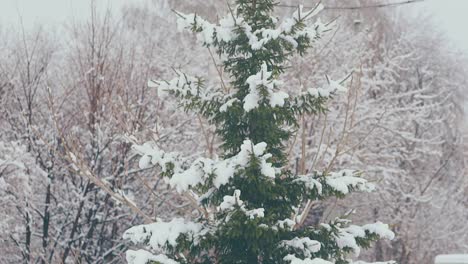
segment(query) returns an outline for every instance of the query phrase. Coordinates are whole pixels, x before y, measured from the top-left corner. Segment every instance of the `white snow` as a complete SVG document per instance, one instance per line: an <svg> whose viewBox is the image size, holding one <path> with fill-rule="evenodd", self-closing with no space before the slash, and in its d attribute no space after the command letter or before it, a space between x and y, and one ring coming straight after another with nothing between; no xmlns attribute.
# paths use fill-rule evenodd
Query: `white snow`
<svg viewBox="0 0 468 264"><path fill-rule="evenodd" d="M175 172L173 176L169 179L167 179L167 182L180 193L188 190L192 187L204 182L208 177L215 169L215 161L211 159L207 158L199 158L193 162L189 168L185 170L181 170L180 172ZM226 173L228 171L233 174L232 170L226 166L223 171ZM226 164L219 162L217 167Z"/></svg>
<svg viewBox="0 0 468 264"><path fill-rule="evenodd" d="M296 20L293 18L286 18L281 24L279 28L281 31L287 34L289 34L293 28L296 24Z"/></svg>
<svg viewBox="0 0 468 264"><path fill-rule="evenodd" d="M312 254L317 252L320 251L321 246L320 242L311 239L307 237L298 238L300 237L295 237L294 239L290 240L285 240L281 242L282 246L294 248L299 250L303 252L303 253L306 258L311 258Z"/></svg>
<svg viewBox="0 0 468 264"><path fill-rule="evenodd" d="M342 228L338 228L339 232L335 239L337 243L338 247L343 248L348 247L352 249L356 256L359 256L361 250L356 241L356 238L363 238L366 236L366 232L377 235L383 239L393 240L395 236L393 232L390 230L388 225L380 222L378 222L371 224L367 224L363 226L351 225L347 227Z"/></svg>
<svg viewBox="0 0 468 264"><path fill-rule="evenodd" d="M167 81L150 81L152 87L157 86L159 96L163 96L170 92L180 95L179 97L182 103L188 100L187 103L192 101L184 98L188 96L196 97L203 101L208 101L221 95L220 92L208 87L200 87L200 78L195 77L184 73L178 70L175 70L177 76L171 80Z"/></svg>
<svg viewBox="0 0 468 264"><path fill-rule="evenodd" d="M276 171L272 164L266 161L267 159L271 157L271 154L266 154L262 156L261 163L261 173L265 176L271 178L275 178Z"/></svg>
<svg viewBox="0 0 468 264"><path fill-rule="evenodd" d="M326 177L326 183L337 191L347 195L350 191L350 187L361 191L371 192L375 189L375 185L360 177L355 176L356 172L352 170L340 170L342 171L332 173Z"/></svg>
<svg viewBox="0 0 468 264"><path fill-rule="evenodd" d="M329 81L329 85L328 90L333 91L339 92L343 92L344 93L348 91L348 89L341 85L340 82L329 79L328 75L327 78Z"/></svg>
<svg viewBox="0 0 468 264"><path fill-rule="evenodd" d="M204 184L206 180L212 177L214 187L218 188L227 183L239 169L246 167L249 163L252 155L259 159L262 173L265 177L271 178L275 177L276 170L271 163L266 161L271 158L271 154L265 152L267 145L263 142L254 145L250 140L245 140L241 146L240 152L236 155L225 160L204 158L199 158L190 164L176 153L166 153L153 144L148 142L141 145L134 144L133 147L141 156L139 163L141 169L146 168L151 165L159 165L165 173L167 164L173 164L174 174L169 178L165 178L166 182L179 192L183 192L189 190L190 188L199 184Z"/></svg>
<svg viewBox="0 0 468 264"><path fill-rule="evenodd" d="M194 14L186 14L178 13L178 20L177 18L178 29L181 30L186 29L191 30L195 24L198 31L196 35L199 42L206 45L210 45L214 42L216 37L220 41L228 42L232 40L237 37L237 35L234 30L237 25L242 25L246 24L241 17L238 17L234 20L233 16L230 13L221 19L218 26L211 23Z"/></svg>
<svg viewBox="0 0 468 264"><path fill-rule="evenodd" d="M237 11L230 12L224 17L219 20L219 25L212 24L198 16L194 14L188 14L178 13L178 19L177 21L179 30L185 29L193 31L194 27L198 41L205 45L209 46L216 41L223 42L229 42L239 37L235 30L236 29L242 30L249 40L249 44L252 50L261 50L268 42L279 38L284 40L295 48L298 46L297 39L305 36L309 37L312 41L316 41L323 32L330 27L318 21L311 24L306 24L306 27L301 30L297 30L292 35L293 27L300 22L306 22L310 19L315 16L324 8L321 4L306 12L303 11L302 5L295 11L291 17L284 19L278 28L263 28L253 31L252 28ZM279 21L272 16L272 20L275 24Z"/></svg>
<svg viewBox="0 0 468 264"><path fill-rule="evenodd" d="M342 229L345 231L353 235L353 237L357 237L364 238L365 236L365 231L362 227L355 225L351 225Z"/></svg>
<svg viewBox="0 0 468 264"><path fill-rule="evenodd" d="M295 256L290 254L284 257L283 260L288 261L290 261L290 264L333 264L333 263L319 258L309 259L311 258L302 259L298 258Z"/></svg>
<svg viewBox="0 0 468 264"><path fill-rule="evenodd" d="M164 255L154 255L151 253L141 249L136 251L134 250L127 250L126 253L126 260L128 264L146 264L150 261L155 261L162 264L176 264L180 263L170 259Z"/></svg>
<svg viewBox="0 0 468 264"><path fill-rule="evenodd" d="M351 234L347 232L344 231L346 230L341 230L341 231L338 235L335 240L337 242L337 246L342 249L345 248L351 248L355 254L356 257L359 256L360 252L360 247L358 246L354 236Z"/></svg>
<svg viewBox="0 0 468 264"><path fill-rule="evenodd" d="M319 195L320 194L322 193L322 185L319 181L315 179L313 175L306 175L302 176L297 176L299 177L292 182L303 182L304 185L307 189L312 190L316 189Z"/></svg>
<svg viewBox="0 0 468 264"><path fill-rule="evenodd" d="M331 80L327 75L327 79L328 83L325 87L317 88L310 88L304 93L314 97L322 97L326 98L337 93L343 93L347 92L348 89L345 87L338 81Z"/></svg>
<svg viewBox="0 0 468 264"><path fill-rule="evenodd" d="M147 155L145 155L141 157L139 161L139 167L140 169L144 169L150 167L151 163L151 156Z"/></svg>
<svg viewBox="0 0 468 264"><path fill-rule="evenodd" d="M219 20L219 25L212 24L198 16L194 14L186 14L178 13L178 23L179 29L187 29L195 32L199 41L208 46L212 44L216 41L225 42L229 42L238 37L235 29L242 30L249 41L250 46L253 51L263 49L266 44L270 41L280 39L297 49L299 38L307 37L313 42L319 39L322 33L331 27L322 23L318 20L312 24L306 23L305 27L299 30L293 30L294 26L300 23L305 22L316 15L323 9L323 5L319 4L314 8L305 12L301 6L295 11L291 17L284 19L277 28L263 28L253 31L252 27L235 10ZM249 77L247 81L249 85L249 92L243 100L243 107L246 113L258 107L262 101L267 101L271 107L282 107L290 96L284 91L278 91L274 90L282 83L278 80L271 79L271 72L268 71L265 63L258 73ZM196 94L193 85L186 87L179 87L184 83L192 83L196 81L191 77L179 74L179 78L171 81L163 85L162 90L168 90L177 91L184 93ZM329 86L320 88L312 88L307 91L312 97L328 97L336 92L339 92L347 90L337 82L329 79ZM232 99L221 106L220 111L223 112L236 101ZM208 92L203 92L199 97L206 98L213 97L213 91ZM277 18L273 18L273 21L277 22ZM148 84L154 86L153 82ZM247 53L243 56L249 56ZM266 95L260 91L266 92Z"/></svg>
<svg viewBox="0 0 468 264"><path fill-rule="evenodd" d="M235 102L240 101L236 98L231 98L233 99L230 99L220 107L219 111L222 112L226 112L228 108L232 106Z"/></svg>
<svg viewBox="0 0 468 264"><path fill-rule="evenodd" d="M159 165L163 171L166 171L166 165L171 162L176 168L180 166L181 161L180 156L176 153L167 153L161 150L154 144L147 142L141 145L135 144L131 146L136 152L142 156L139 162L140 169L148 168L151 164L154 165Z"/></svg>
<svg viewBox="0 0 468 264"><path fill-rule="evenodd" d="M152 80L148 80L147 84L148 88L155 88L159 87L159 84L156 82Z"/></svg>
<svg viewBox="0 0 468 264"><path fill-rule="evenodd" d="M377 262L373 262L357 261L350 261L350 264L397 264L397 262L393 261Z"/></svg>
<svg viewBox="0 0 468 264"><path fill-rule="evenodd" d="M296 224L297 223L290 219L284 219L286 220L282 220L278 221L277 226L284 229L290 230L294 229L293 228Z"/></svg>
<svg viewBox="0 0 468 264"><path fill-rule="evenodd" d="M272 107L278 106L281 107L284 105L285 99L289 98L289 95L285 92L281 91L277 92L274 91L276 87L282 83L282 82L271 78L272 72L268 71L266 63L263 63L259 72L249 77L246 82L249 86L249 93L244 99L244 104L243 106L245 111L248 112L258 107L260 103L264 98L261 97L259 87L266 90L268 94L268 99Z"/></svg>
<svg viewBox="0 0 468 264"><path fill-rule="evenodd" d="M200 34L197 34L197 38L201 43L205 43L208 45L213 43L213 38L215 31L215 25L214 25L203 19L199 16L195 14L186 14L178 13L177 23L179 31L181 31L184 29L191 29L194 25L201 30Z"/></svg>
<svg viewBox="0 0 468 264"><path fill-rule="evenodd" d="M258 209L253 209L245 212L246 215L251 219L259 218L263 218L264 216L265 209L263 208L256 208Z"/></svg>
<svg viewBox="0 0 468 264"><path fill-rule="evenodd" d="M246 216L250 218L248 219L262 218L264 217L265 209L263 208L256 208L251 210L247 210L245 207L244 202L240 199L241 191L239 190L235 190L233 196L227 195L223 197L223 202L220 204L219 209L221 211L231 211L237 206Z"/></svg>
<svg viewBox="0 0 468 264"><path fill-rule="evenodd" d="M285 101L285 100L289 98L289 95L285 92L280 91L278 92L272 93L270 96L270 106L273 107L277 106L281 107L284 105Z"/></svg>
<svg viewBox="0 0 468 264"><path fill-rule="evenodd" d="M259 105L260 97L257 90L256 89L252 91L244 98L244 105L243 107L246 112L248 112L258 107Z"/></svg>
<svg viewBox="0 0 468 264"><path fill-rule="evenodd" d="M358 191L370 192L375 189L375 185L369 182L365 179L357 176L358 172L351 170L346 169L336 172L332 172L325 176L325 184L337 191L343 194L348 194L352 188ZM313 173L308 175L301 175L296 178L293 182L302 182L307 189L311 190L317 189L318 194L322 194L322 191L324 187ZM322 173L317 173L318 176Z"/></svg>
<svg viewBox="0 0 468 264"><path fill-rule="evenodd" d="M217 36L219 40L226 42L228 42L237 37L237 35L234 31L237 22L232 15L229 14L220 20L220 25L217 29Z"/></svg>
<svg viewBox="0 0 468 264"><path fill-rule="evenodd" d="M185 234L189 237L193 238L195 244L198 243L198 237L204 233L204 231L201 224L186 221L182 218L175 218L169 222L163 222L159 220L157 222L149 224L135 226L125 231L123 238L131 240L134 244L149 242L147 243L153 250L164 250L167 244L175 247L177 244L177 239L181 234Z"/></svg>
<svg viewBox="0 0 468 264"><path fill-rule="evenodd" d="M221 211L232 210L236 205L240 207L244 206L243 205L243 201L240 198L241 191L239 190L235 190L233 196L231 196L227 195L223 197L223 201L220 205L219 207Z"/></svg>
<svg viewBox="0 0 468 264"><path fill-rule="evenodd" d="M260 159L262 172L268 177L274 177L274 170L271 163L265 161L270 158L271 154L268 153L264 154L266 147L266 143L262 142L255 145L249 140L245 140L241 146L241 150L236 156L223 160L213 160L205 158L199 158L186 170L179 173L175 173L169 181L170 185L175 188L180 192L188 190L192 186L202 183L212 175L215 175L213 182L214 186L217 188L227 183L234 175L238 169L246 167L249 163L252 154Z"/></svg>
<svg viewBox="0 0 468 264"><path fill-rule="evenodd" d="M377 222L373 224L367 224L362 227L362 228L370 233L373 233L378 235L382 238L388 239L389 240L393 240L395 236L395 235L389 228L388 224L385 224L381 222Z"/></svg>

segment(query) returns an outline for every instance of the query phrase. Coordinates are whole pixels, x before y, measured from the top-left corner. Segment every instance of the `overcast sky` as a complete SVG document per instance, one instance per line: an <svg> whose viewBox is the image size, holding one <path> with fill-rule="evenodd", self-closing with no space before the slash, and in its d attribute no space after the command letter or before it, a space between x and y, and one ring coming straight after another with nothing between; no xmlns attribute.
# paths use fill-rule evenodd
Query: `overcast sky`
<svg viewBox="0 0 468 264"><path fill-rule="evenodd" d="M468 0L426 0L426 2L413 4L413 8L419 8L420 5L423 10L426 9L434 15L436 22L440 24L442 28L447 31L447 34L450 38L453 41L462 49L468 52Z"/></svg>
<svg viewBox="0 0 468 264"><path fill-rule="evenodd" d="M81 19L87 16L91 0L0 0L0 22L4 25L9 25L19 21L20 15L24 24L27 28L37 23L41 23L51 25L58 24L68 19L74 18ZM422 3L415 3L410 5L412 9L422 10L433 13L436 20L447 33L451 40L458 46L468 52L468 0L427 0ZM149 1L147 0L98 0L97 2L102 6L106 6L108 2L116 10L126 3L138 1ZM391 0L397 2L402 0Z"/></svg>
<svg viewBox="0 0 468 264"><path fill-rule="evenodd" d="M0 23L16 23L21 18L27 28L36 23L43 23L51 25L57 24L71 18L77 18L79 19L86 18L89 13L91 0L0 0ZM124 3L140 1L143 0L96 0L97 5L103 7L109 4L113 9L118 10Z"/></svg>

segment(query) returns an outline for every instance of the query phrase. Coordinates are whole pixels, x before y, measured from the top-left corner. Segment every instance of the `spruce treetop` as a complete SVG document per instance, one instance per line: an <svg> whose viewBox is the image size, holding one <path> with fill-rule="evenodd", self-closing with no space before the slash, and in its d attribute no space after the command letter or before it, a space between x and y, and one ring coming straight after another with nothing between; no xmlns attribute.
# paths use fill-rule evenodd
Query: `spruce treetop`
<svg viewBox="0 0 468 264"><path fill-rule="evenodd" d="M286 92L287 81L281 80L281 74L286 70L285 63L296 54L302 55L326 34L331 26L314 19L323 7L320 3L311 10L304 10L300 5L292 16L281 21L272 15L276 2L269 0L237 0L234 7L230 7L227 15L214 24L196 15L177 12L179 29L192 30L201 44L217 52L229 79L221 82L219 87L208 87L204 78L191 76L177 69L174 79L166 81L150 81L148 86L157 88L161 96L172 95L186 111L200 113L217 128L216 132L222 142L222 158L198 158L194 161L183 157L177 153L166 153L150 142L133 147L142 156L139 164L141 168L157 166L168 184L179 192L188 194L198 201L200 216L192 221L176 218L168 222L159 219L154 223L132 227L124 233L124 237L147 246L147 250L127 251L128 263L143 264L148 262L165 264L182 263L246 263L338 264L353 263L349 258L359 254L360 249L369 247L371 242L381 238L392 239L394 235L385 224L379 222L362 226L351 225L346 216L318 226L300 227L301 208L306 201L322 200L332 196L343 197L351 191L370 191L375 187L361 177L359 172L344 170L337 172L315 172L305 175L296 175L286 167L287 159L283 144L290 138L292 129L298 128L297 117L303 114L317 114L326 110L325 104L331 96L347 90L340 83L329 79L326 87L309 89L293 97Z"/></svg>

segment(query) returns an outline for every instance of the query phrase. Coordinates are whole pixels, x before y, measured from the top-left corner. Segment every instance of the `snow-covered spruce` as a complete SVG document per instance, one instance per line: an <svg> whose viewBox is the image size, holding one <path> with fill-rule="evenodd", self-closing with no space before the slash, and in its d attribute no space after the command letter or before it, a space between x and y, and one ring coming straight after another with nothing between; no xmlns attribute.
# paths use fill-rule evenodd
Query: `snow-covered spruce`
<svg viewBox="0 0 468 264"><path fill-rule="evenodd" d="M307 25L303 23L315 17L323 8L321 4L310 10L304 13L302 4L293 14L290 18L286 18L277 28L261 28L255 29L249 22L247 17L242 16L242 12L239 12L239 6L233 13L229 13L220 19L219 25L213 24L195 14L185 14L178 12L178 19L177 21L179 30L188 29L196 33L198 41L207 46L216 46L222 43L231 43L243 36L246 36L250 48L254 51L265 49L269 42L276 40L280 40L281 45L286 45L298 48L306 37L308 41L313 42L321 37L323 33L330 29L328 25L321 23L319 19L314 23ZM267 18L275 22L277 18L269 17Z"/></svg>
<svg viewBox="0 0 468 264"><path fill-rule="evenodd" d="M315 44L329 29L329 25L312 20L323 7L319 5L307 12L300 6L292 16L281 21L272 16L274 0L237 0L235 5L227 15L219 20L219 24L213 24L195 14L177 13L179 29L188 29L195 33L202 45L216 49L224 66L224 72L232 77L217 88L205 87L203 79L176 71L177 77L167 82L149 82L150 86L158 89L160 95L167 94L174 96L186 111L199 113L216 127L216 132L221 141L222 157L188 159L176 153L166 153L153 144L134 145L134 150L141 155L140 168L158 168L168 185L198 202L198 210L202 213L192 221L177 218L166 222L159 220L155 223L131 227L123 236L136 244L144 244L146 251L127 251L127 260L134 264L149 262L164 263L189 263L193 264L212 263L229 264L233 263L324 264L341 264L352 263L351 258L358 255L362 247L368 247L371 242L381 238L392 239L394 235L387 226L379 222L369 225L358 226L340 218L317 226L301 227L300 210L307 201L319 200L334 196L343 198L352 191L371 191L375 187L363 178L360 172L345 169L338 172L316 172L306 175L296 175L288 169L287 155L283 143L291 138L291 126L298 128L298 115L319 113L326 110L326 102L333 96L346 91L342 83L327 78L328 85L324 88L310 89L294 98L280 89L284 85L279 76L286 70L285 63L295 53L301 55ZM224 89L227 82L229 89Z"/></svg>

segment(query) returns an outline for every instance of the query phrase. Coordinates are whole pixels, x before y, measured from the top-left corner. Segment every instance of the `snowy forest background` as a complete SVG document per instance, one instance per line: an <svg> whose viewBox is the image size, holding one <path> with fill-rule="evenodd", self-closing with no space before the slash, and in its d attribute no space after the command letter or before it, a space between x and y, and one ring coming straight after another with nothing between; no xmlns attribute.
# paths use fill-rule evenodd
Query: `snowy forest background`
<svg viewBox="0 0 468 264"><path fill-rule="evenodd" d="M90 17L84 22L70 21L52 30L37 26L32 29L12 30L0 27L0 263L125 263L124 251L133 246L122 238L123 231L147 218L170 219L177 215L189 216L197 213L192 206L193 201L169 189L159 177L157 168L138 169L139 156L132 150L132 144L153 141L163 150L180 152L187 156L213 156L219 144L212 127L200 116L176 111L178 105L157 96L157 91L147 85L149 79L167 79L172 75L171 68L182 68L194 74L218 75L217 58L210 50L195 44L192 37L178 33L173 10L196 12L213 21L226 12L226 2L219 0L153 0L146 3L126 4L121 13L90 8ZM335 30L305 57L291 60L288 81L304 89L325 83L325 74L337 79L350 74L349 93L330 101L330 114L311 117L302 116L301 126L288 146L292 169L300 173L332 167L345 167L365 171L367 179L379 185L374 193L354 195L344 201L336 199L314 204L307 219L308 224L323 222L356 207L352 218L358 222L381 221L389 224L397 237L391 242L381 242L363 254L367 260L392 259L400 263L432 263L435 255L443 253L462 253L468 251L468 182L465 173L465 116L464 109L468 72L466 57L450 45L428 13L411 14L403 7L345 10L327 9L320 14L323 21L338 19ZM297 1L285 0L277 11L279 17L290 13ZM345 3L359 6L373 1L351 0ZM327 0L324 6L339 6L343 1Z"/></svg>

